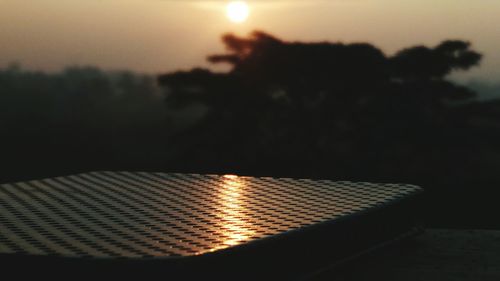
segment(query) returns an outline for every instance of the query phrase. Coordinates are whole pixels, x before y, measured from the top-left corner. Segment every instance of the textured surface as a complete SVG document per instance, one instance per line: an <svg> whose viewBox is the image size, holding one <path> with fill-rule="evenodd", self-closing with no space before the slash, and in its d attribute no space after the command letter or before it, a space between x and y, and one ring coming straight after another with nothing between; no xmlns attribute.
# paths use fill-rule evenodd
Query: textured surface
<svg viewBox="0 0 500 281"><path fill-rule="evenodd" d="M0 186L0 253L10 253L72 257L126 258L143 257L174 257L200 255L319 223L333 220L382 206L419 192L419 187L407 185L340 182L246 177L149 173L111 172L95 172L85 174L4 185Z"/></svg>
<svg viewBox="0 0 500 281"><path fill-rule="evenodd" d="M362 281L382 280L389 281L474 281L478 280L487 281L495 281L500 280L500 231L488 230L465 230L429 229L424 234L395 247L392 247L372 255L358 262L341 275L336 272L326 273L320 278L313 280Z"/></svg>

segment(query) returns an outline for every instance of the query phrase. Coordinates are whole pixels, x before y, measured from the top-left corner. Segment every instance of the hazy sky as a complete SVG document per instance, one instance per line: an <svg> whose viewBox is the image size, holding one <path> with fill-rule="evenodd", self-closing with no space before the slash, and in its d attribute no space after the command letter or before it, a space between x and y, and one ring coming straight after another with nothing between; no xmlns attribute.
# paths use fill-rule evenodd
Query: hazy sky
<svg viewBox="0 0 500 281"><path fill-rule="evenodd" d="M316 41L371 42L389 54L401 48L418 44L435 45L444 39L463 39L472 41L475 49L486 54L482 66L466 75L463 79L478 78L500 81L500 0L331 0L327 1L311 0L275 0L247 1L251 8L251 15L245 23L236 24L229 21L223 12L228 1L166 0L0 0L0 68L16 60L28 69L58 70L69 65L93 65L108 69L130 69L142 72L155 73L206 65L205 55L224 51L219 39L222 33L231 32L243 35L255 29L262 29L286 40Z"/></svg>

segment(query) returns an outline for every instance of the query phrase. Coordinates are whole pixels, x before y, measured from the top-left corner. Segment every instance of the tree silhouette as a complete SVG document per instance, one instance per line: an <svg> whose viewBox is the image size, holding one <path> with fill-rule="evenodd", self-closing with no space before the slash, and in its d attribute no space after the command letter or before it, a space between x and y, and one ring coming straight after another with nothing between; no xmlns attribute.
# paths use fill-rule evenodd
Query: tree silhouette
<svg viewBox="0 0 500 281"><path fill-rule="evenodd" d="M423 46L419 46L405 49L397 53L391 61L392 65L392 75L398 78L408 80L419 80L442 79L453 70L466 70L473 66L478 65L482 55L470 50L470 43L456 40L449 40L443 42L433 49Z"/></svg>
<svg viewBox="0 0 500 281"><path fill-rule="evenodd" d="M467 70L479 64L482 55L470 49L470 43L457 40L444 42L433 48L418 46L405 49L392 56L385 55L380 49L365 43L347 44L323 42L316 43L288 42L257 30L248 37L239 37L230 33L222 37L228 53L209 56L208 60L213 63L225 63L231 66L228 73L215 73L206 69L198 69L161 75L158 82L168 90L167 102L170 107L181 107L195 103L203 103L208 109L207 114L193 127L177 136L176 167L201 171L304 176L333 176L346 177L373 176L391 173L393 178L405 173L400 163L438 143L448 143L447 131L457 119L450 111L452 102L469 100L474 97L474 92L446 80L447 75L458 70ZM437 138L435 142L429 143L429 135ZM384 163L379 163L380 157L385 157Z"/></svg>

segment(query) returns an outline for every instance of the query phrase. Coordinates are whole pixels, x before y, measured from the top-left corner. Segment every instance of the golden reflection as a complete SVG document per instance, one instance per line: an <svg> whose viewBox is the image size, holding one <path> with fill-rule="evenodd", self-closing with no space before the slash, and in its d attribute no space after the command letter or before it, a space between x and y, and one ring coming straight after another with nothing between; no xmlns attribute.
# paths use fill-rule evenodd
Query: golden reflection
<svg viewBox="0 0 500 281"><path fill-rule="evenodd" d="M236 245L252 236L254 232L249 226L247 215L245 213L245 208L242 204L241 198L245 191L246 184L245 179L234 175L223 176L219 192L220 204L219 208L220 212L222 233L223 237L222 244L219 248L225 248L228 246Z"/></svg>

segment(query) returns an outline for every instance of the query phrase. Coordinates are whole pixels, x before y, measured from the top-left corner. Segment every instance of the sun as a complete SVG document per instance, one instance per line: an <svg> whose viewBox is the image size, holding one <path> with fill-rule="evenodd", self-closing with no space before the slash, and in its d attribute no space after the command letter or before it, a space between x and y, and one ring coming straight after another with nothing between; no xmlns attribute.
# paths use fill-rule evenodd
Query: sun
<svg viewBox="0 0 500 281"><path fill-rule="evenodd" d="M250 13L250 10L248 4L244 1L231 1L233 2L228 3L226 9L226 14L229 20L230 20L235 23L242 23L246 21Z"/></svg>

